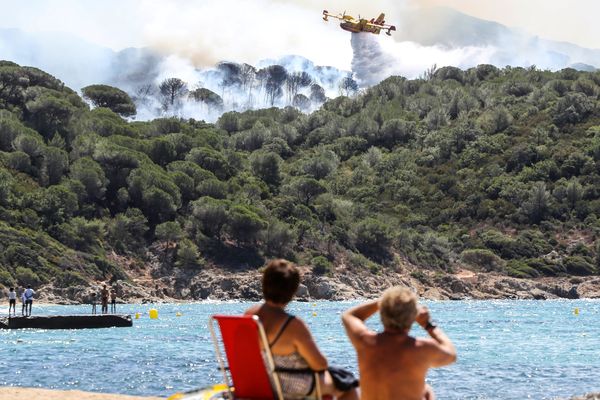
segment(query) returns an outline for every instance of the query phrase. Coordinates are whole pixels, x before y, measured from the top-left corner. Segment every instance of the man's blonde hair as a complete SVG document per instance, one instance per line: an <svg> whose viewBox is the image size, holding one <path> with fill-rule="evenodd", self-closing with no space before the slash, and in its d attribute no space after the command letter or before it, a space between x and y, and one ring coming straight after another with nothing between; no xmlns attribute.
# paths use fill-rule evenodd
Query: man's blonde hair
<svg viewBox="0 0 600 400"><path fill-rule="evenodd" d="M398 286L394 286L384 291L379 304L381 320L385 328L395 329L404 331L409 330L417 315L417 296L410 289Z"/></svg>

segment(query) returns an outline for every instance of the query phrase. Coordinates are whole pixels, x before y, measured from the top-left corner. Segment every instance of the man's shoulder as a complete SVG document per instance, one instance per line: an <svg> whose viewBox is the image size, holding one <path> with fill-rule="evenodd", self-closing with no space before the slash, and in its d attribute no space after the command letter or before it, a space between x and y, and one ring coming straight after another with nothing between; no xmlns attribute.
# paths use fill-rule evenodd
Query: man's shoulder
<svg viewBox="0 0 600 400"><path fill-rule="evenodd" d="M420 351L424 353L434 353L439 350L440 346L438 342L431 338L430 338L419 337L415 338L415 347Z"/></svg>
<svg viewBox="0 0 600 400"><path fill-rule="evenodd" d="M367 329L364 330L360 332L358 332L355 336L356 342L365 347L372 347L376 346L378 342L377 337L378 339L378 333L374 331Z"/></svg>
<svg viewBox="0 0 600 400"><path fill-rule="evenodd" d="M437 343L434 339L425 337L416 337L414 338L415 342L415 345L420 346L425 346L436 345Z"/></svg>

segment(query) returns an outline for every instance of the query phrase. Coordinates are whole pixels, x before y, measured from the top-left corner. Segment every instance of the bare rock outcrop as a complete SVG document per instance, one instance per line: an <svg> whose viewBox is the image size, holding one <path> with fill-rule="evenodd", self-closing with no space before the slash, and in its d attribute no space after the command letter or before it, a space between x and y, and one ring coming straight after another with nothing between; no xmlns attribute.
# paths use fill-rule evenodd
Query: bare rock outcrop
<svg viewBox="0 0 600 400"><path fill-rule="evenodd" d="M310 267L301 266L302 282L298 290L297 299L303 301L316 299L329 300L341 300L378 297L388 286L399 285L413 288L422 299L439 300L486 299L523 299L540 300L562 298L570 299L589 298L600 298L600 277L567 277L523 279L491 273L462 270L455 273L411 269L383 270L373 273L367 270L356 270L348 269L341 265L328 275L315 275ZM255 269L231 270L214 267L208 267L198 270L171 269L168 274L160 275L159 271L149 269L144 277L136 277L129 281L116 281L111 285L117 292L118 302L133 303L212 300L243 300L258 301L262 298L261 272ZM94 282L87 285L58 288L50 284L37 289L37 300L60 304L72 304L91 303L92 293L99 293L103 282Z"/></svg>

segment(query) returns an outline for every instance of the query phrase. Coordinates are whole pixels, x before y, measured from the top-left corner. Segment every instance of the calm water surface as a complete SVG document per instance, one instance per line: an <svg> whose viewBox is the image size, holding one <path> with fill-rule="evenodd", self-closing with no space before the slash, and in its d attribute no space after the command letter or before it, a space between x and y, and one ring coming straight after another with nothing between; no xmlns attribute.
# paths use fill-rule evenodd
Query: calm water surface
<svg viewBox="0 0 600 400"><path fill-rule="evenodd" d="M459 360L455 365L430 371L428 381L437 392L439 399L549 399L600 390L600 301L577 300L573 301L477 301L427 302L433 317L452 339L458 348ZM251 303L158 304L159 320L150 320L147 316L151 305L120 305L119 313L142 313L141 319L135 320L133 328L116 328L89 330L0 330L0 385L9 385L165 396L177 391L201 387L221 381L207 325L208 317L215 313L242 313ZM356 357L340 323L340 313L355 302L319 302L315 303L291 303L290 311L307 321L320 347L332 363L356 371ZM34 314L82 314L89 311L89 307L79 306L34 306ZM370 321L372 328L380 328L377 317ZM412 331L419 336L425 334L419 327ZM581 312L576 316L572 311L577 307Z"/></svg>

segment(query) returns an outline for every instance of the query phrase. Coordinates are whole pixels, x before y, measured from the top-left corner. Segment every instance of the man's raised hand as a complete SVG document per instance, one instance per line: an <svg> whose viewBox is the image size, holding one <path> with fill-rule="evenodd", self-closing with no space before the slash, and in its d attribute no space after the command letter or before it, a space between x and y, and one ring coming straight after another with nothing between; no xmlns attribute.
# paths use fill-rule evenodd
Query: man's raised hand
<svg viewBox="0 0 600 400"><path fill-rule="evenodd" d="M418 310L417 315L415 320L421 327L425 328L425 327L430 320L430 316L429 311L427 307L422 305L418 307Z"/></svg>

